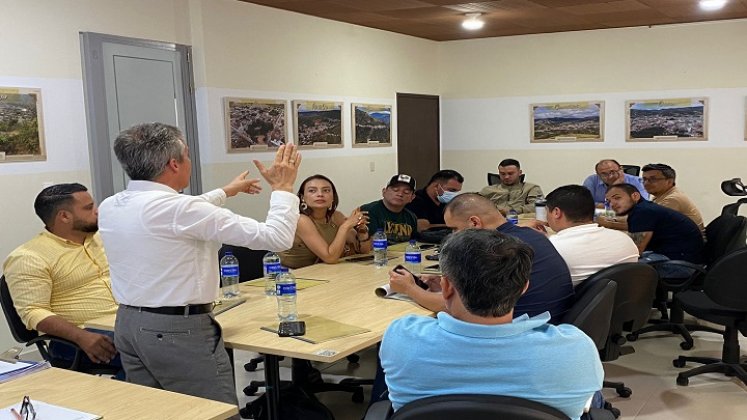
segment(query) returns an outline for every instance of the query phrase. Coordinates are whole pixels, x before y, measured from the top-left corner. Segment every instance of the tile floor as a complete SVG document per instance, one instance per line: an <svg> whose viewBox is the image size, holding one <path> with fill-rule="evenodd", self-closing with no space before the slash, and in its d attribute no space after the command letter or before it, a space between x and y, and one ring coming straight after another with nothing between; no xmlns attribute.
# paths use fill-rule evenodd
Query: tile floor
<svg viewBox="0 0 747 420"><path fill-rule="evenodd" d="M723 343L718 335L706 333L695 333L695 347L687 352L679 348L679 336L651 333L630 344L636 349L635 353L623 356L616 361L605 363L606 379L613 381L622 381L634 391L630 398L621 398L611 389L603 390L605 397L622 412L621 420L699 420L712 418L716 420L734 420L747 419L747 387L737 380L718 374L709 374L691 378L689 387L677 386L675 380L677 373L698 364L689 364L687 368L681 369L673 367L672 360L681 354L718 357ZM330 365L318 365L327 381L335 381L352 376L364 378L374 377L375 352L371 349L360 353L361 359L359 366L349 365L346 360ZM350 394L337 392L319 394L319 399L333 411L337 420L361 420L368 402L371 387L365 387L366 401L362 404L352 403ZM252 398L244 396L242 389L251 379L263 379L262 364L256 372L246 372L242 365L255 354L244 352L236 352L237 380L237 390L241 407ZM291 373L286 360L281 369L281 378L288 379ZM747 347L747 339L741 337L741 347Z"/></svg>

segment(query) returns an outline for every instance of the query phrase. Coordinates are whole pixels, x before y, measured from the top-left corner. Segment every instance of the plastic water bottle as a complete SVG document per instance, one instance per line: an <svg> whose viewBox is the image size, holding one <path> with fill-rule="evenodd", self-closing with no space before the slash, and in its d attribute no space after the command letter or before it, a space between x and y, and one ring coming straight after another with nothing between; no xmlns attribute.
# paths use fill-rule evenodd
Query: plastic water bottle
<svg viewBox="0 0 747 420"><path fill-rule="evenodd" d="M280 273L281 265L280 258L278 254L274 252L267 252L263 258L263 271L265 279L265 294L268 296L274 296L276 293L276 287L275 283L277 274Z"/></svg>
<svg viewBox="0 0 747 420"><path fill-rule="evenodd" d="M535 203L535 219L539 221L547 222L547 202L545 198L541 195L536 198Z"/></svg>
<svg viewBox="0 0 747 420"><path fill-rule="evenodd" d="M276 282L276 295L278 306L278 317L280 321L293 321L298 319L296 301L297 296L296 289L296 279L287 267L282 267L280 273L277 277Z"/></svg>
<svg viewBox="0 0 747 420"><path fill-rule="evenodd" d="M387 248L388 244L386 235L384 233L383 229L377 229L377 230L373 237L374 265L378 268L385 267L388 261L387 258Z"/></svg>
<svg viewBox="0 0 747 420"><path fill-rule="evenodd" d="M518 225L518 213L514 210L510 210L508 213L507 217L506 217L509 222L514 225Z"/></svg>
<svg viewBox="0 0 747 420"><path fill-rule="evenodd" d="M239 280L239 266L237 258L232 253L232 251L226 251L220 262L220 271L222 284L223 298L228 299L234 298L239 296L239 290L238 286Z"/></svg>
<svg viewBox="0 0 747 420"><path fill-rule="evenodd" d="M420 273L421 269L422 253L420 248L415 240L411 240L406 248L404 257L405 263L405 267L412 273L416 275Z"/></svg>
<svg viewBox="0 0 747 420"><path fill-rule="evenodd" d="M605 207L605 217L609 218L613 218L616 217L616 213L615 212L611 207L609 202L607 201L606 200L604 205Z"/></svg>

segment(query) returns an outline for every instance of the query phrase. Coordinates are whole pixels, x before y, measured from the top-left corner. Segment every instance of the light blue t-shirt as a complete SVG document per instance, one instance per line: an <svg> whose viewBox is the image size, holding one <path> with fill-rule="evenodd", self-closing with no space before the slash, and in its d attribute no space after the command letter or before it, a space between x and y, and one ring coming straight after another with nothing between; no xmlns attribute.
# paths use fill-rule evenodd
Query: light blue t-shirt
<svg viewBox="0 0 747 420"><path fill-rule="evenodd" d="M593 174L584 179L583 186L591 191L595 203L604 203L607 190L607 186L597 174ZM640 178L629 174L624 174L625 183L635 186L639 191L643 199L649 200L649 194L645 189Z"/></svg>
<svg viewBox="0 0 747 420"><path fill-rule="evenodd" d="M526 314L516 318L510 324L486 325L463 322L441 311L436 318L411 315L395 320L385 332L380 350L381 363L385 373L390 399L395 410L412 401L435 395L462 394L485 394L511 396L533 400L558 409L573 419L579 419L586 404L595 392L602 388L604 373L597 349L591 339L574 326L566 324L555 326L547 323L550 317L548 312L530 318Z"/></svg>

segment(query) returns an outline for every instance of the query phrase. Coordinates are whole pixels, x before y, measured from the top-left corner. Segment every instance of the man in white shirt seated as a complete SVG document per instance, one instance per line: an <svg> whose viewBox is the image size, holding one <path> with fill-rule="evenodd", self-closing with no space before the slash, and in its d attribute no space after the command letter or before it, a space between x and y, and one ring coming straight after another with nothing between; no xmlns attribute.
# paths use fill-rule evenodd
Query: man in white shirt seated
<svg viewBox="0 0 747 420"><path fill-rule="evenodd" d="M449 235L442 246L440 261L443 274L440 282L446 310L437 314L437 318L411 315L395 320L386 331L380 349L380 357L393 408L397 410L409 402L435 395L472 394L504 395L529 399L554 407L573 419L578 419L594 393L601 389L604 374L597 350L592 340L576 327L568 324L551 325L548 311L531 318L526 314L513 318L514 305L527 288L534 253L531 247L520 240L491 229L466 229Z"/></svg>
<svg viewBox="0 0 747 420"><path fill-rule="evenodd" d="M99 226L110 267L112 290L119 307L115 326L115 342L129 382L234 404L238 403L233 378L233 369L225 349L220 326L211 313L219 289L217 253L220 243L282 252L292 246L299 215L299 199L292 191L300 160L294 145L279 147L272 167L267 168L255 159L259 172L272 188L269 211L264 224L221 207L228 198L240 193L258 193L260 179L245 179L249 171L241 174L226 186L198 196L179 194L190 183L191 163L183 135L178 128L159 123L137 125L120 133L114 143L114 150L118 160L130 178L127 189L104 200L99 208Z"/></svg>
<svg viewBox="0 0 747 420"><path fill-rule="evenodd" d="M639 257L638 248L630 237L623 232L602 227L593 222L595 204L591 192L585 187L578 185L568 185L557 188L547 196L547 224L558 234L548 237L568 266L574 287L582 282L591 275L602 269L618 263L629 262L637 262Z"/></svg>

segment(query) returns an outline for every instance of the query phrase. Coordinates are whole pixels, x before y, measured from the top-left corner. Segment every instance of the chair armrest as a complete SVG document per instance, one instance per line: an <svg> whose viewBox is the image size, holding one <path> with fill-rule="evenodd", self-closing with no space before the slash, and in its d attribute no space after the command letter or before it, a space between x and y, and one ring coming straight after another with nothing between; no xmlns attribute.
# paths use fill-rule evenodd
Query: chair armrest
<svg viewBox="0 0 747 420"><path fill-rule="evenodd" d="M82 350L76 343L60 337L47 334L43 334L36 337L25 344L28 346L35 344L39 346L46 342L55 342L69 346L75 349L75 355L70 365L65 369L77 370L84 354ZM44 350L40 348L42 355L45 360L51 360L51 356L47 352L46 356Z"/></svg>
<svg viewBox="0 0 747 420"><path fill-rule="evenodd" d="M702 275L706 274L705 268L701 265L682 260L667 260L665 261L656 261L647 263L651 266L655 268L658 266L675 266L694 270L693 272L688 278L670 278L660 277L659 280L660 285L669 290L674 291L678 291L687 289Z"/></svg>
<svg viewBox="0 0 747 420"><path fill-rule="evenodd" d="M364 420L385 420L389 418L393 412L390 400L383 400L375 403L370 406L366 412Z"/></svg>

